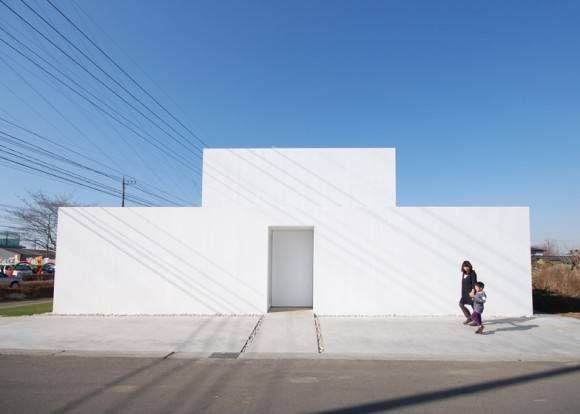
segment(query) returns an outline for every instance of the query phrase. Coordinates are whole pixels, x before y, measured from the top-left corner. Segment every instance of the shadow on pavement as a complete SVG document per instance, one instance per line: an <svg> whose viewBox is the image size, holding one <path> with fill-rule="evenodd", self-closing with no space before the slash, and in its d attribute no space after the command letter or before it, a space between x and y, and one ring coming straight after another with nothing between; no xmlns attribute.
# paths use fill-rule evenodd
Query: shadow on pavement
<svg viewBox="0 0 580 414"><path fill-rule="evenodd" d="M580 365L577 365L545 371L502 379L473 384L459 387L450 388L438 391L418 394L398 398L379 401L369 403L322 411L317 413L367 413L382 412L401 409L405 407L430 403L436 401L485 392L500 388L523 384L548 378L571 374L580 371Z"/></svg>

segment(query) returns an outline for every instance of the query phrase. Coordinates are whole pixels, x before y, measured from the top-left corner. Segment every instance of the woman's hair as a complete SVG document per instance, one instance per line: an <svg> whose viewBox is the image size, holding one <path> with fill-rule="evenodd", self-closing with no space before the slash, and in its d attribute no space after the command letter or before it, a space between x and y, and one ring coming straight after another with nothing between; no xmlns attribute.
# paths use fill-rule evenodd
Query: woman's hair
<svg viewBox="0 0 580 414"><path fill-rule="evenodd" d="M471 273L473 271L473 267L471 263L467 260L464 260L461 266L461 272L465 274L464 267L468 267L469 268L469 272L467 273Z"/></svg>

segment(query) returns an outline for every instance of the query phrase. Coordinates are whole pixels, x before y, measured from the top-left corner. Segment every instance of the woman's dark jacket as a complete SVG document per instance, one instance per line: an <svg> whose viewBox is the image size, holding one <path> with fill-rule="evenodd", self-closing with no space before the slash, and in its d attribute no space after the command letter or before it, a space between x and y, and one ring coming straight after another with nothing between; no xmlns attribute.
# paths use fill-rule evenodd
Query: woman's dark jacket
<svg viewBox="0 0 580 414"><path fill-rule="evenodd" d="M477 281L477 276L476 272L472 270L465 278L463 273L462 276L462 281L461 298L462 302L471 303L472 299L469 295L471 291L475 288L475 284Z"/></svg>

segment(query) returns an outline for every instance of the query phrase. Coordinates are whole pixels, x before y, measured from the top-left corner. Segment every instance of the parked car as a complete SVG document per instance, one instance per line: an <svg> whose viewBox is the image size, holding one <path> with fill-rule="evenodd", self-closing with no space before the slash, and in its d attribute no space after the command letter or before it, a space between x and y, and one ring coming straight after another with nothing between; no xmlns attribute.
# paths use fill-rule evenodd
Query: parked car
<svg viewBox="0 0 580 414"><path fill-rule="evenodd" d="M47 274L54 274L55 270L55 268L54 264L48 263L47 263L42 266L43 268L43 272Z"/></svg>
<svg viewBox="0 0 580 414"><path fill-rule="evenodd" d="M4 274L0 274L0 287L3 287L16 288L20 287L20 284L22 281L21 277L13 277L15 276L9 277Z"/></svg>
<svg viewBox="0 0 580 414"><path fill-rule="evenodd" d="M34 275L33 271L30 265L26 263L19 263L13 267L13 277L17 277L21 279Z"/></svg>

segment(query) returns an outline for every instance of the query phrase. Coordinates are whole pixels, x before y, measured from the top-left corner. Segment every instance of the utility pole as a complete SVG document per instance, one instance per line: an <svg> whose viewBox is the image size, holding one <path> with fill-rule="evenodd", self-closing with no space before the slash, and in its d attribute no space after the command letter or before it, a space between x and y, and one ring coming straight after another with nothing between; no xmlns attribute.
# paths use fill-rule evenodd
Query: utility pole
<svg viewBox="0 0 580 414"><path fill-rule="evenodd" d="M122 178L122 194L121 207L125 207L125 200L126 186L131 185L136 183L136 180L135 180L131 178L126 178L124 175Z"/></svg>

